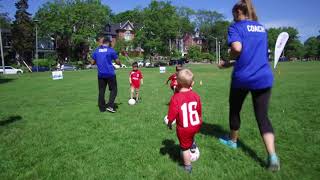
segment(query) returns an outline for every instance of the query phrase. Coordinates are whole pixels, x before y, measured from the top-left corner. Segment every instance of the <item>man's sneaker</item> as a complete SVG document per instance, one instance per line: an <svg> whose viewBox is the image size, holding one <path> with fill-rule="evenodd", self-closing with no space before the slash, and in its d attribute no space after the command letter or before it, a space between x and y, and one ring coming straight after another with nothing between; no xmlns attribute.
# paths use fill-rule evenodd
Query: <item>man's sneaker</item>
<svg viewBox="0 0 320 180"><path fill-rule="evenodd" d="M272 154L274 155L270 155L268 158L268 170L274 172L279 171L280 169L280 161L277 156L276 154Z"/></svg>
<svg viewBox="0 0 320 180"><path fill-rule="evenodd" d="M227 137L223 137L219 138L220 143L221 143L229 147L229 148L236 149L238 145L237 146L237 142L233 142L227 135Z"/></svg>
<svg viewBox="0 0 320 180"><path fill-rule="evenodd" d="M114 109L115 108L109 107L105 109L110 112L115 113L117 111Z"/></svg>

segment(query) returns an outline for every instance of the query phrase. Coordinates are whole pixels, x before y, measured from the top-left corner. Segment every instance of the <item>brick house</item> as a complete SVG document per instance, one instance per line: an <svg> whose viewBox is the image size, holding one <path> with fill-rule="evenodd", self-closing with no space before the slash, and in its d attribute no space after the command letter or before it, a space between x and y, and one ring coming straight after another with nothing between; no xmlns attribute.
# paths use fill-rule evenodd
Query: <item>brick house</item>
<svg viewBox="0 0 320 180"><path fill-rule="evenodd" d="M169 41L170 49L171 51L174 47L175 48L183 55L185 55L187 54L190 47L193 46L199 46L201 50L205 47L205 38L201 36L200 32L201 31L197 28L194 33L187 33L182 36L184 37L177 38Z"/></svg>
<svg viewBox="0 0 320 180"><path fill-rule="evenodd" d="M134 27L133 23L132 23L129 21L128 21L124 23L108 24L106 25L104 29L103 34L111 39L112 39L112 41L111 45L114 47L115 44L118 39L124 39L125 41L129 41L133 40L135 36Z"/></svg>

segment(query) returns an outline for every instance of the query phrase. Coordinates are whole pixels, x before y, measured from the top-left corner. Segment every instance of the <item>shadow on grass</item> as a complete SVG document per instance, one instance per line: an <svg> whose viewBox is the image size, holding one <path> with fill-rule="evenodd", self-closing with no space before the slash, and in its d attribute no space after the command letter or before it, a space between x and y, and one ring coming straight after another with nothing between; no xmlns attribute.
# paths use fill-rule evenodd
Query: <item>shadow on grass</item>
<svg viewBox="0 0 320 180"><path fill-rule="evenodd" d="M0 84L8 83L15 80L16 79L12 79L2 78L0 76Z"/></svg>
<svg viewBox="0 0 320 180"><path fill-rule="evenodd" d="M213 124L210 124L203 122L200 132L202 134L212 136L216 138L217 140L221 137L225 136L225 135L229 134L229 132L224 130L221 126ZM266 164L264 160L259 157L258 156L254 150L252 149L241 140L238 140L238 144L240 149L254 160L259 163L262 167L266 167Z"/></svg>
<svg viewBox="0 0 320 180"><path fill-rule="evenodd" d="M11 116L6 119L0 121L0 126L5 126L9 124L13 123L17 121L22 120L22 117L20 116Z"/></svg>
<svg viewBox="0 0 320 180"><path fill-rule="evenodd" d="M176 161L179 165L183 165L183 163L181 159L180 153L180 149L179 145L175 144L174 140L173 140L166 139L162 141L163 148L162 146L160 149L160 154L164 155L168 154L171 160L172 159L175 163Z"/></svg>

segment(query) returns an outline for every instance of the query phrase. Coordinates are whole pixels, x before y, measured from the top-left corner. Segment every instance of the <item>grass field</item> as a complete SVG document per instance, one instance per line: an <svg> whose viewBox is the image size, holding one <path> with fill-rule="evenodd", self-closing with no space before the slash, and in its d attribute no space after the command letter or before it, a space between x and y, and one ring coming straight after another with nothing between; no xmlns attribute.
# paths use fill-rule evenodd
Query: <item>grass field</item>
<svg viewBox="0 0 320 180"><path fill-rule="evenodd" d="M196 82L194 89L202 98L204 124L196 139L202 155L199 160L193 164L193 172L190 176L184 172L179 165L179 149L175 131L169 131L163 123L163 118L167 112L167 104L172 93L168 87L164 85L167 77L174 72L174 68L169 67L169 73L159 75L159 69L142 69L145 83L141 89L142 103L130 107L127 103L129 95L128 74L130 68L117 71L118 87L119 92L116 101L119 107L118 112L114 114L98 112L97 101L97 82L95 70L70 72L64 72L64 80L52 81L49 72L42 73L24 74L20 77L12 76L0 79L0 179L187 179L320 179L320 62L279 63L279 70L275 71L275 83L272 94L269 115L275 129L277 150L281 160L281 171L277 173L268 172L265 168L266 154L257 126L252 109L251 96L247 98L243 107L241 133L241 148L234 150L228 149L219 143L217 138L228 132L228 98L231 69L225 70L219 70L213 65L193 65L189 66L195 74ZM204 85L198 85L201 79Z"/></svg>

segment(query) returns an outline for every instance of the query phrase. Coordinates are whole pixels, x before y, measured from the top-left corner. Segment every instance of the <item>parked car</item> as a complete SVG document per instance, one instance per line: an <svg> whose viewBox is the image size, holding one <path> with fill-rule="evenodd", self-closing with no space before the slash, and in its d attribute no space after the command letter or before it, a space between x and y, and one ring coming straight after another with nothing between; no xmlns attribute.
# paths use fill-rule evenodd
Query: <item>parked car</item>
<svg viewBox="0 0 320 180"><path fill-rule="evenodd" d="M65 65L61 65L61 70L64 71L73 71L77 70L76 66L68 64L63 64Z"/></svg>
<svg viewBox="0 0 320 180"><path fill-rule="evenodd" d="M85 68L88 69L97 69L97 65L88 64L90 65L86 65Z"/></svg>
<svg viewBox="0 0 320 180"><path fill-rule="evenodd" d="M14 67L9 66L5 66L5 70L5 74L22 74L23 72L23 70L14 68ZM0 74L3 74L4 72L3 73L3 68L1 65L0 69L1 67L0 72Z"/></svg>
<svg viewBox="0 0 320 180"><path fill-rule="evenodd" d="M31 72L43 72L51 70L47 67L43 67L39 66L40 67L34 66L33 66L31 70L33 71Z"/></svg>
<svg viewBox="0 0 320 180"><path fill-rule="evenodd" d="M154 67L167 66L168 64L164 62L156 62L155 64L154 62Z"/></svg>
<svg viewBox="0 0 320 180"><path fill-rule="evenodd" d="M138 67L143 67L144 65L144 61L142 60L138 60Z"/></svg>
<svg viewBox="0 0 320 180"><path fill-rule="evenodd" d="M112 63L115 69L123 68L127 68L126 65L123 64L119 65L115 63Z"/></svg>

